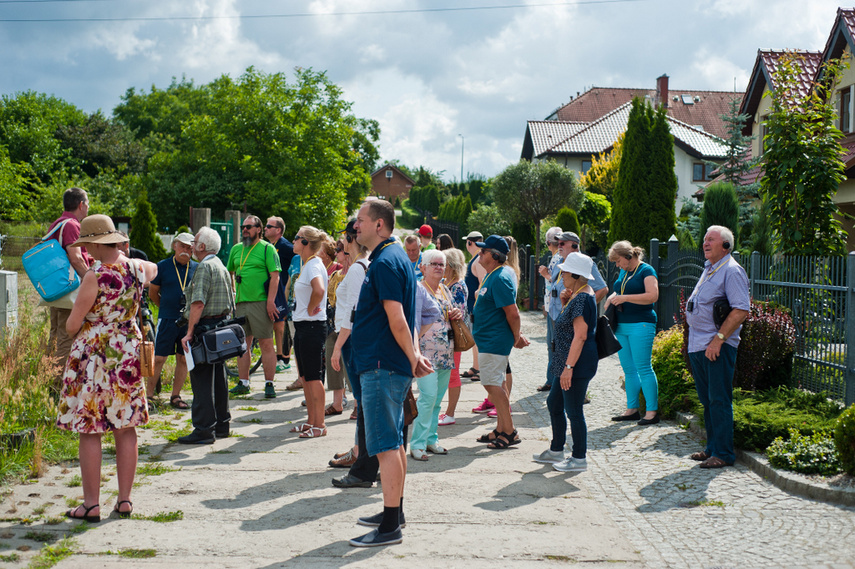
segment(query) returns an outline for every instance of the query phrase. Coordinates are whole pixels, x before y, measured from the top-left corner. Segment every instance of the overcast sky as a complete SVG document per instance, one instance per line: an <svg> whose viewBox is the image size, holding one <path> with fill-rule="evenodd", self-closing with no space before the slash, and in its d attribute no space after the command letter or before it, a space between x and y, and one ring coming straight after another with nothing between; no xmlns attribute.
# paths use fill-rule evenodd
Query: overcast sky
<svg viewBox="0 0 855 569"><path fill-rule="evenodd" d="M543 119L572 96L593 86L654 88L657 76L667 73L674 89L744 90L759 48L823 50L839 5L833 0L597 0L574 2L543 0L0 0L0 95L32 90L56 95L89 112L100 109L109 116L127 88L168 87L172 77L186 77L202 85L225 73L237 77L251 64L266 72L285 72L291 79L294 66L326 70L330 79L342 87L357 116L377 119L381 125L380 156L444 173L446 181L460 178L462 134L465 139L464 172L492 176L519 159L527 119Z"/></svg>

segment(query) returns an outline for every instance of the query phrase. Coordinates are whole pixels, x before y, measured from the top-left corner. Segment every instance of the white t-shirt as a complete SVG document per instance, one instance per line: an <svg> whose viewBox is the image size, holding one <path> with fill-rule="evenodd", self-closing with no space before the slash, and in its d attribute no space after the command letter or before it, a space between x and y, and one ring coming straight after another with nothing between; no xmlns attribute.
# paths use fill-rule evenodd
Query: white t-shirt
<svg viewBox="0 0 855 569"><path fill-rule="evenodd" d="M327 290L328 286L328 276L323 263L319 257L313 257L304 265L294 286L294 290L296 306L293 321L326 321ZM311 317L308 313L308 306L311 299L312 291L312 281L316 278L320 278L323 285L324 292L320 304L321 311Z"/></svg>
<svg viewBox="0 0 855 569"><path fill-rule="evenodd" d="M368 261L366 257L352 264L344 278L340 284L336 292L336 311L335 324L336 332L340 332L342 328L351 329L352 325L350 318L352 309L356 306L363 282L364 282L366 270L362 265L368 266Z"/></svg>

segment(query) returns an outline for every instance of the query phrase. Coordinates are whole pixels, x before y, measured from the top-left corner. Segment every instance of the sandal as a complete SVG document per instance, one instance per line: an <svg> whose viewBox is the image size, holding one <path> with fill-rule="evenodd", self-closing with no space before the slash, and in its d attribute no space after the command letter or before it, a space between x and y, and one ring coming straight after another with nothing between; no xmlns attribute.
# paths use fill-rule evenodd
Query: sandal
<svg viewBox="0 0 855 569"><path fill-rule="evenodd" d="M715 456L711 456L700 464L700 468L709 469L716 469L721 468L733 465L727 463L723 460Z"/></svg>
<svg viewBox="0 0 855 569"><path fill-rule="evenodd" d="M189 405L182 399L180 395L173 395L170 399L170 406L176 409L185 410L189 409Z"/></svg>
<svg viewBox="0 0 855 569"><path fill-rule="evenodd" d="M336 468L348 468L356 462L357 458L353 453L352 449L345 453L340 456L337 456L336 459L328 461L329 466Z"/></svg>
<svg viewBox="0 0 855 569"><path fill-rule="evenodd" d="M514 429L511 433L505 435L508 437L509 445L510 446L516 445L521 443L521 440L516 429Z"/></svg>
<svg viewBox="0 0 855 569"><path fill-rule="evenodd" d="M303 388L303 384L301 380L299 378L286 387L286 390L290 391L294 391L299 390Z"/></svg>
<svg viewBox="0 0 855 569"><path fill-rule="evenodd" d="M357 420L358 418L358 413L356 408L355 407L350 416L350 420Z"/></svg>
<svg viewBox="0 0 855 569"><path fill-rule="evenodd" d="M701 451L691 454L690 457L691 459L697 461L704 461L708 459L711 455L705 451Z"/></svg>
<svg viewBox="0 0 855 569"><path fill-rule="evenodd" d="M117 514L120 519L130 519L133 512L133 503L128 500L124 500L118 502L114 507L113 511ZM129 510L124 512L119 510L120 506L125 503L129 504L130 508Z"/></svg>
<svg viewBox="0 0 855 569"><path fill-rule="evenodd" d="M483 443L490 443L496 440L501 434L497 429L495 429L489 433L483 435L476 440L476 442Z"/></svg>
<svg viewBox="0 0 855 569"><path fill-rule="evenodd" d="M76 520L82 520L91 523L96 523L100 522L100 515L91 515L89 514L93 509L98 508L101 504L96 504L87 508L84 503L78 506L67 511L65 515L68 518ZM74 515L80 507L84 507L84 513L82 516Z"/></svg>
<svg viewBox="0 0 855 569"><path fill-rule="evenodd" d="M290 429L290 432L295 433L301 433L315 427L313 425L306 423L302 423L300 424L295 426Z"/></svg>
<svg viewBox="0 0 855 569"><path fill-rule="evenodd" d="M466 371L460 374L461 377L470 378L474 377L478 377L480 374L480 370L473 368L475 367L471 367Z"/></svg>
<svg viewBox="0 0 855 569"><path fill-rule="evenodd" d="M326 428L312 427L305 431L300 433L299 438L316 438L326 436L327 432Z"/></svg>
<svg viewBox="0 0 855 569"><path fill-rule="evenodd" d="M518 439L514 442L514 438L516 434L516 430L512 433L501 433L497 436L495 440L491 441L487 446L491 449L499 449L501 450L509 448L511 446L520 442Z"/></svg>
<svg viewBox="0 0 855 569"><path fill-rule="evenodd" d="M333 405L332 403L325 407L325 413L324 411L325 416L340 415L343 413L343 409L341 410L336 410Z"/></svg>

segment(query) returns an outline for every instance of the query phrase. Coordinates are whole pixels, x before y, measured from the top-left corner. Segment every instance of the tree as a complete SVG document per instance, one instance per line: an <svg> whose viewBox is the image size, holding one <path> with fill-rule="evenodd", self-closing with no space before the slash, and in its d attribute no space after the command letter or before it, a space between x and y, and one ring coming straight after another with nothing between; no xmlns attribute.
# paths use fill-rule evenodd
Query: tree
<svg viewBox="0 0 855 569"><path fill-rule="evenodd" d="M592 158L592 163L587 173L583 174L580 179L580 183L587 192L603 195L611 202L613 201L613 194L619 175L619 170L625 133L620 133L611 149Z"/></svg>
<svg viewBox="0 0 855 569"><path fill-rule="evenodd" d="M511 227L506 218L495 205L486 205L478 208L470 214L467 223L469 230L481 232L485 237L491 235L506 235L511 234Z"/></svg>
<svg viewBox="0 0 855 569"><path fill-rule="evenodd" d="M612 215L608 240L612 242L624 239L643 246L655 237L665 241L674 233L676 222L674 207L677 193L677 181L674 168L673 138L668 127L664 106L655 111L643 99L634 98L623 145L618 180L614 190Z"/></svg>
<svg viewBox="0 0 855 569"><path fill-rule="evenodd" d="M846 233L835 216L839 211L832 199L845 177L842 157L843 149L838 141L842 134L835 126L836 113L833 91L842 71L840 61L832 60L823 64L821 78L805 96L799 93L801 66L796 62L801 56L796 53L790 53L779 59L774 82L776 89L771 93L772 105L766 121L766 151L764 155L764 175L761 181L761 192L769 207L769 217L773 230L776 249L786 255L840 255L846 253Z"/></svg>
<svg viewBox="0 0 855 569"><path fill-rule="evenodd" d="M563 207L579 208L582 198L582 191L576 180L575 173L552 160L532 164L524 159L520 162L508 167L494 179L492 186L493 197L498 210L512 222L526 222L536 227L535 244L535 258L540 258L540 222L546 217L555 213Z"/></svg>
<svg viewBox="0 0 855 569"><path fill-rule="evenodd" d="M157 232L157 219L152 209L145 192L141 192L138 197L136 211L131 220L130 245L145 252L152 262L157 262L167 257L168 254Z"/></svg>
<svg viewBox="0 0 855 569"><path fill-rule="evenodd" d="M580 235L580 226L577 214L574 210L568 207L564 207L557 212L554 222L556 226L561 227L563 231L569 231Z"/></svg>
<svg viewBox="0 0 855 569"><path fill-rule="evenodd" d="M720 225L728 228L733 231L737 241L739 240L737 236L739 227L739 202L733 185L727 182L717 182L706 187L704 193L704 200L700 215L700 235L705 235L708 228L713 225ZM732 243L731 250L737 249L737 243Z"/></svg>
<svg viewBox="0 0 855 569"><path fill-rule="evenodd" d="M601 248L608 248L607 239L612 210L612 206L606 196L585 191L584 201L578 212L578 218L581 229L580 237L586 250L593 254Z"/></svg>
<svg viewBox="0 0 855 569"><path fill-rule="evenodd" d="M0 145L0 219L16 221L33 220L32 204L42 198L42 190L38 179L32 171L31 166L27 163L12 163L5 146Z"/></svg>

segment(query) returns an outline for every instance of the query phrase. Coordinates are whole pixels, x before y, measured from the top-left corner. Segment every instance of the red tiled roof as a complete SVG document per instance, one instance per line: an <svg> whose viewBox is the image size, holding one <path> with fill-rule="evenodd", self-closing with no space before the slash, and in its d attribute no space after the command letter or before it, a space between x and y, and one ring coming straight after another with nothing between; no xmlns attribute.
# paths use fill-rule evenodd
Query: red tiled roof
<svg viewBox="0 0 855 569"><path fill-rule="evenodd" d="M762 60L767 76L772 83L769 89L774 89L774 79L779 60L785 55L790 54L796 54L800 56L797 60L801 68L799 75L799 96L804 97L810 92L812 86L822 59L822 54L818 52L795 50L780 51L766 50L761 50L758 55Z"/></svg>
<svg viewBox="0 0 855 569"><path fill-rule="evenodd" d="M742 97L741 93L714 91L682 90L669 88L668 115L682 122L721 138L727 138L726 126L719 116L728 113L730 100ZM608 114L636 97L646 97L652 101L656 96L656 89L610 88L594 87L560 108L551 115L561 121L570 121L593 122ZM693 104L685 104L682 100L682 95L689 95Z"/></svg>

